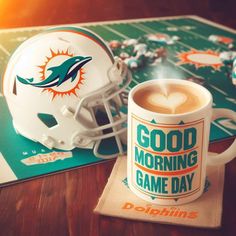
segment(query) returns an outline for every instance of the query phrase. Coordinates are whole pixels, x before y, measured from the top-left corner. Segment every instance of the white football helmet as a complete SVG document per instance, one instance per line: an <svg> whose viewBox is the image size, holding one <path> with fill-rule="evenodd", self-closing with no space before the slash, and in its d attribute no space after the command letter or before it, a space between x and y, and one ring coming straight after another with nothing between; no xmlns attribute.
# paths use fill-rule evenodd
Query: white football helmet
<svg viewBox="0 0 236 236"><path fill-rule="evenodd" d="M131 75L126 66L122 61L114 58L112 53L106 44L99 36L84 28L64 26L49 29L29 39L19 46L10 59L3 78L3 90L12 117L15 130L20 134L49 148L55 148L65 150L71 150L76 147L83 148L92 148L95 155L102 158L112 157L124 152L124 145L126 141L126 118L125 106L127 109L127 93L125 89L131 81ZM98 150L102 140L110 138L114 138L118 148L118 152L111 154L103 154Z"/></svg>

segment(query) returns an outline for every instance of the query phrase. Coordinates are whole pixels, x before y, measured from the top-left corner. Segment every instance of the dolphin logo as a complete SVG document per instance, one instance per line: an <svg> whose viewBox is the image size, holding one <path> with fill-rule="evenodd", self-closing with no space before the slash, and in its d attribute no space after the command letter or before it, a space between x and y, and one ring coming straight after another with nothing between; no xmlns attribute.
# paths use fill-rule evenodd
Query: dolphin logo
<svg viewBox="0 0 236 236"><path fill-rule="evenodd" d="M81 68L81 67L87 63L91 60L92 60L92 57L88 56L88 57L79 56L75 56L75 57L70 58L65 61L58 66L48 68L47 71L51 71L51 73L45 80L38 82L33 82L36 80L33 78L25 79L17 75L17 79L22 83L27 85L31 85L35 87L44 88L52 87L55 86L59 86L71 78L71 82L73 82L77 76L78 72Z"/></svg>

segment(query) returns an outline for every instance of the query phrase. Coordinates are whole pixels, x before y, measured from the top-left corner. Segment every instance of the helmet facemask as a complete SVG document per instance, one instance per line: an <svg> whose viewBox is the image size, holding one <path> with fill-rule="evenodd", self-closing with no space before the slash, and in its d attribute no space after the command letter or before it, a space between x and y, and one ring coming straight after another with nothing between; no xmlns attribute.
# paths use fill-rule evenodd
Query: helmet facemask
<svg viewBox="0 0 236 236"><path fill-rule="evenodd" d="M86 127L86 131L78 132L73 136L73 144L78 147L83 147L87 146L91 143L94 143L93 150L95 156L103 158L111 158L116 156L125 152L127 124L127 104L128 92L125 91L131 80L131 75L126 66L123 62L116 60L114 64L108 73L111 83L104 87L88 95L81 100L77 107L74 118ZM99 152L102 141L113 138L117 147L117 152L113 153L105 154ZM88 112L90 115L90 119L86 119L86 115L88 118Z"/></svg>

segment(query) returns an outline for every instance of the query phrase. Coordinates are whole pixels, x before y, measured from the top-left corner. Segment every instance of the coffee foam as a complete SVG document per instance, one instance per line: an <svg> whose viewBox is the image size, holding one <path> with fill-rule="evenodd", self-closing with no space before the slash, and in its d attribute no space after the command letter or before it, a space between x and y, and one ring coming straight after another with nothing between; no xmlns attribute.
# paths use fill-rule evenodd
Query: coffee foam
<svg viewBox="0 0 236 236"><path fill-rule="evenodd" d="M147 96L147 102L154 106L158 106L172 110L171 111L171 113L175 113L176 108L178 107L182 104L186 102L187 98L188 97L184 94L179 92L175 92L168 94L167 90L166 93L162 94L163 93L154 93ZM167 92L167 96L166 94Z"/></svg>
<svg viewBox="0 0 236 236"><path fill-rule="evenodd" d="M139 105L144 108L154 112L162 113L167 114L180 114L188 112L195 110L199 108L203 105L203 100L190 86L178 84L173 84L165 83L161 84L153 84L147 87L141 89L137 91L134 95L134 101ZM163 92L163 87L165 88Z"/></svg>

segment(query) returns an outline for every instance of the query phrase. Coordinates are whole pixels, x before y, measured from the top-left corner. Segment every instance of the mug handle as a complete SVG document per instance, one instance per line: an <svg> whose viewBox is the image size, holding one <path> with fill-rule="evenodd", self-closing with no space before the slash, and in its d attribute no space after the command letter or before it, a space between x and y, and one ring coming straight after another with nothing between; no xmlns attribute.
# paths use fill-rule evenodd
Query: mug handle
<svg viewBox="0 0 236 236"><path fill-rule="evenodd" d="M236 157L236 138L231 145L231 146L223 152L219 154L215 155L210 155L208 154L207 160L207 164L210 165L220 165L228 163ZM233 111L228 109L213 109L213 112L212 121L218 118L220 118L225 117L230 118L236 122L236 112Z"/></svg>

